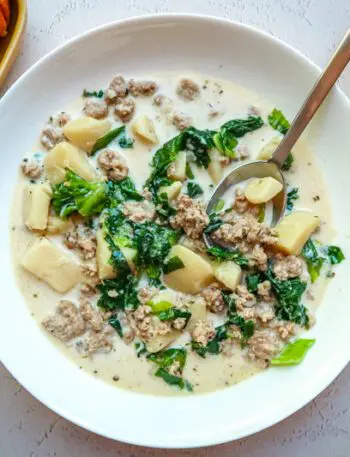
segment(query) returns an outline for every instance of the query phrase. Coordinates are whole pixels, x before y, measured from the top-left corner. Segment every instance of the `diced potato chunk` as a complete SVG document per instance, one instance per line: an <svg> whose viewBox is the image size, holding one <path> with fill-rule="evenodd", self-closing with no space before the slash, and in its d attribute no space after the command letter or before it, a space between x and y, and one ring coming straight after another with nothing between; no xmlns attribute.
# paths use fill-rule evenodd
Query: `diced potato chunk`
<svg viewBox="0 0 350 457"><path fill-rule="evenodd" d="M319 217L312 212L304 211L295 211L286 216L277 224L276 228L279 238L277 246L286 253L295 255L299 255L304 245L311 235L319 225Z"/></svg>
<svg viewBox="0 0 350 457"><path fill-rule="evenodd" d="M117 274L113 267L109 262L111 257L111 251L107 241L105 239L105 232L101 229L97 231L96 236L97 245L96 256L97 266L99 278L102 280L115 278Z"/></svg>
<svg viewBox="0 0 350 457"><path fill-rule="evenodd" d="M222 283L226 287L233 291L235 291L241 280L242 272L240 266L233 261L223 261L225 262L218 263L213 267L214 275L218 281Z"/></svg>
<svg viewBox="0 0 350 457"><path fill-rule="evenodd" d="M66 124L63 130L66 137L75 145L85 151L90 152L95 143L98 139L102 137L110 130L111 126L111 121L107 119L102 120L98 120L90 117L84 117L72 120Z"/></svg>
<svg viewBox="0 0 350 457"><path fill-rule="evenodd" d="M187 159L186 152L181 150L178 154L177 158L168 170L168 177L173 180L176 181L182 181L186 180L186 163Z"/></svg>
<svg viewBox="0 0 350 457"><path fill-rule="evenodd" d="M257 156L258 161L259 160L267 160L271 159L272 155L281 142L283 138L282 136L275 136L264 145L259 152Z"/></svg>
<svg viewBox="0 0 350 457"><path fill-rule="evenodd" d="M47 177L51 184L58 184L64 181L67 168L71 170L86 180L90 181L95 178L95 172L84 153L72 145L67 142L61 142L48 152L44 160L44 169Z"/></svg>
<svg viewBox="0 0 350 457"><path fill-rule="evenodd" d="M210 160L211 160L208 167L208 172L212 179L214 183L214 184L218 184L222 178L223 174L223 169L220 162L220 153L216 150L215 149L210 152Z"/></svg>
<svg viewBox="0 0 350 457"><path fill-rule="evenodd" d="M186 330L191 331L199 320L205 321L207 320L207 316L206 303L204 299L195 299L194 303L189 304L190 310L192 314L190 319L186 327Z"/></svg>
<svg viewBox="0 0 350 457"><path fill-rule="evenodd" d="M55 290L61 293L65 293L76 285L80 280L81 276L79 267L67 254L45 238L37 239L32 245L30 245L21 260L21 266L49 285Z"/></svg>
<svg viewBox="0 0 350 457"><path fill-rule="evenodd" d="M271 177L264 178L256 178L250 179L244 190L244 194L248 201L254 204L260 204L265 203L271 200L283 189L283 185L275 179Z"/></svg>
<svg viewBox="0 0 350 457"><path fill-rule="evenodd" d="M132 125L132 130L135 135L143 142L147 144L158 144L158 138L155 131L155 127L153 122L147 115L142 115L135 120Z"/></svg>
<svg viewBox="0 0 350 457"><path fill-rule="evenodd" d="M180 194L182 188L182 184L180 181L176 181L171 184L172 185L167 186L163 186L159 188L158 194L160 195L163 193L167 194L167 197L169 201L173 200L174 199Z"/></svg>
<svg viewBox="0 0 350 457"><path fill-rule="evenodd" d="M164 302L168 302L174 304L175 304L176 300L176 296L177 294L175 291L171 290L167 289L169 290L162 290L152 297L151 301L154 303Z"/></svg>
<svg viewBox="0 0 350 457"><path fill-rule="evenodd" d="M74 228L74 224L71 219L63 219L59 217L53 216L49 216L47 224L46 231L51 234L58 234L65 233Z"/></svg>
<svg viewBox="0 0 350 457"><path fill-rule="evenodd" d="M184 264L184 268L179 269L165 275L164 278L165 283L171 288L186 293L195 294L212 282L213 278L213 271L211 265L200 256L189 249L181 245L176 245L170 250L169 258L176 256L180 258Z"/></svg>
<svg viewBox="0 0 350 457"><path fill-rule="evenodd" d="M169 345L181 335L181 332L174 330L164 335L157 335L149 340L146 344L147 351L153 353L157 352L165 348Z"/></svg>
<svg viewBox="0 0 350 457"><path fill-rule="evenodd" d="M47 226L48 221L49 207L52 194L51 186L47 183L38 184L27 184L24 190L23 209L24 222L28 229L33 230L45 230Z"/></svg>

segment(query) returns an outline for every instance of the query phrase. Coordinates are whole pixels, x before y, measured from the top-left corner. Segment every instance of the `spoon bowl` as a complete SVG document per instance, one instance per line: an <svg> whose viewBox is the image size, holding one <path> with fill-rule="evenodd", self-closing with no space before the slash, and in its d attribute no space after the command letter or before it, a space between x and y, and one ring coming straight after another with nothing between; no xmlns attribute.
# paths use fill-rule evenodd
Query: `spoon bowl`
<svg viewBox="0 0 350 457"><path fill-rule="evenodd" d="M283 175L278 165L271 161L267 161L257 160L238 166L223 178L216 187L206 208L207 214L211 214L214 210L216 204L225 194L230 189L237 184L251 178L259 178L272 177L277 180L283 185L283 189L273 198L273 206L271 226L275 226L282 216L284 212L286 204L286 183ZM209 234L204 233L203 237L208 248L213 247L216 243L213 242Z"/></svg>

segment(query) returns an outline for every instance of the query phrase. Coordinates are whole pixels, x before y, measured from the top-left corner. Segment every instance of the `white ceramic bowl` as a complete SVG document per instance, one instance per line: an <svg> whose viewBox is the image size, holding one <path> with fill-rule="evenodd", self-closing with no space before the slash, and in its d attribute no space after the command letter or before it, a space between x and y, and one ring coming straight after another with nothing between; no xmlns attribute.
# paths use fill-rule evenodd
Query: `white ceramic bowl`
<svg viewBox="0 0 350 457"><path fill-rule="evenodd" d="M35 323L15 283L12 270L9 236L9 217L12 195L20 159L33 145L41 128L50 114L66 107L86 87L98 87L119 72L134 75L166 70L194 70L233 81L257 92L292 118L319 73L319 69L299 53L269 35L248 27L217 18L175 15L160 15L127 20L101 27L61 46L36 64L10 89L0 102L0 119L2 176L0 181L2 217L0 243L2 258L0 282L1 291L0 348L1 359L14 376L37 398L59 414L87 429L120 441L156 447L193 447L221 443L254 433L283 419L310 401L338 375L349 359L349 311L350 295L348 262L343 263L328 288L317 317L317 324L310 333L318 341L304 363L295 368L271 369L240 384L215 393L182 397L155 397L121 390L81 371L50 342ZM333 220L338 233L335 242L343 247L346 254L350 256L350 222L348 198L350 194L349 164L350 130L350 106L345 96L336 88L306 134L324 172L333 204Z"/></svg>

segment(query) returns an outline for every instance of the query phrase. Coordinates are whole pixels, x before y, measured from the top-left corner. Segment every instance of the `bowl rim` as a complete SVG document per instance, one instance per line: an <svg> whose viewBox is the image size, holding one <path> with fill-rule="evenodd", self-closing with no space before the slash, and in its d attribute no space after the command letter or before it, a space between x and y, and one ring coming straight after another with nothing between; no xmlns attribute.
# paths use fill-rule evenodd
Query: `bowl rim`
<svg viewBox="0 0 350 457"><path fill-rule="evenodd" d="M123 25L141 25L150 21L154 23L170 20L184 21L183 20L216 22L223 25L245 29L274 43L303 60L320 75L321 69L301 52L279 39L253 26L216 16L197 14L162 13L130 17L106 23L71 38L47 53L22 74L3 96L0 104L8 98L28 75L47 61L54 57L67 47L107 30ZM302 397L291 406L286 407L273 417L269 416L263 424L256 424L245 431L238 433L233 439L229 432L222 434L216 439L203 437L200 441L194 441L185 445L179 445L170 437L167 447L172 449L191 448L221 444L230 441L244 438L267 428L277 423L295 413L323 391L340 373L349 362L349 358L338 355L333 371L322 379L314 390L311 395ZM39 388L24 386L32 395L51 410L73 423L99 435L112 439L139 446L150 446L154 448L164 448L163 445L145 440L140 437L132 440L105 432L96 424L86 423L84 419L75 415L54 402L47 399L43 399ZM343 91L336 84L335 89L347 104L350 111L350 101ZM5 366L19 383L21 383L21 373L13 372L6 366L11 364L9 360L3 362Z"/></svg>
<svg viewBox="0 0 350 457"><path fill-rule="evenodd" d="M17 19L9 42L5 52L0 62L0 88L5 80L18 53L20 48L21 40L23 33L24 33L27 19L27 5L25 0L16 0L18 10ZM26 71L24 74L28 72Z"/></svg>

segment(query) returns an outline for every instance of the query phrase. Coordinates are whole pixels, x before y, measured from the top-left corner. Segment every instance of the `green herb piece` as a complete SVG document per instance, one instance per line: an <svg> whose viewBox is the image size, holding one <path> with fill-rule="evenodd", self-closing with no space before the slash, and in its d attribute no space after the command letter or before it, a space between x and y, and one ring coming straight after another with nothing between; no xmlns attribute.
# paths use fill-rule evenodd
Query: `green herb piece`
<svg viewBox="0 0 350 457"><path fill-rule="evenodd" d="M276 278L272 272L271 268L270 266L266 273L267 279L271 282L272 288L277 300L276 310L276 314L278 318L283 320L292 321L303 326L308 326L309 319L306 308L300 303L303 294L307 286L306 282L301 281L300 278L294 278L286 280L280 280Z"/></svg>
<svg viewBox="0 0 350 457"><path fill-rule="evenodd" d="M215 146L220 153L225 156L231 158L235 158L236 154L235 149L239 141L229 132L225 129L221 128L219 132L215 133L213 136L213 141Z"/></svg>
<svg viewBox="0 0 350 457"><path fill-rule="evenodd" d="M251 293L257 293L258 287L259 284L264 281L264 277L262 273L254 273L249 275L245 278L248 291Z"/></svg>
<svg viewBox="0 0 350 457"><path fill-rule="evenodd" d="M188 322L191 317L192 313L189 311L182 310L174 307L161 311L157 314L157 317L162 321L169 321L181 318L185 319L185 324L186 326Z"/></svg>
<svg viewBox="0 0 350 457"><path fill-rule="evenodd" d="M326 259L320 256L314 243L311 237L305 244L303 248L301 253L307 263L307 266L310 277L312 283L314 283L319 276L321 268L322 268L323 264Z"/></svg>
<svg viewBox="0 0 350 457"><path fill-rule="evenodd" d="M88 182L70 170L67 170L65 180L64 182L53 186L52 204L55 211L58 216L65 218L72 214L74 212L79 212L83 217L99 214L105 207L107 200L107 184L99 181Z"/></svg>
<svg viewBox="0 0 350 457"><path fill-rule="evenodd" d="M232 294L231 292L223 291L221 292L223 300L227 307L228 308L227 313L229 315L236 313L236 305L235 300L232 296Z"/></svg>
<svg viewBox="0 0 350 457"><path fill-rule="evenodd" d="M187 192L189 196L189 197L194 198L198 197L198 196L203 194L203 190L200 185L194 182L189 182L187 185Z"/></svg>
<svg viewBox="0 0 350 457"><path fill-rule="evenodd" d="M173 307L173 304L172 303L167 301L163 301L155 302L151 300L146 304L152 308L152 312L156 314L160 313L160 312L168 310Z"/></svg>
<svg viewBox="0 0 350 457"><path fill-rule="evenodd" d="M259 223L263 223L265 219L266 206L265 204L261 204L259 207L258 220Z"/></svg>
<svg viewBox="0 0 350 457"><path fill-rule="evenodd" d="M131 200L140 201L144 200L144 197L137 191L133 182L130 177L127 177L122 180L117 182L112 181L108 181L108 190L109 206L117 206L121 203L127 200Z"/></svg>
<svg viewBox="0 0 350 457"><path fill-rule="evenodd" d="M119 134L118 138L118 142L119 146L123 149L129 149L133 148L134 144L134 139L131 138L127 136L126 131L126 129L125 129Z"/></svg>
<svg viewBox="0 0 350 457"><path fill-rule="evenodd" d="M93 155L98 151L106 147L115 139L122 134L126 135L125 134L125 126L121 126L110 131L96 141L92 149L90 154Z"/></svg>
<svg viewBox="0 0 350 457"><path fill-rule="evenodd" d="M139 341L135 343L135 350L138 358L142 356L143 355L147 355L148 353L145 343L141 341Z"/></svg>
<svg viewBox="0 0 350 457"><path fill-rule="evenodd" d="M160 267L155 265L151 265L146 268L146 273L148 277L149 281L149 285L152 286L160 288L164 288L162 285L160 278L161 277L161 273L162 271Z"/></svg>
<svg viewBox="0 0 350 457"><path fill-rule="evenodd" d="M296 365L300 364L303 360L307 352L315 343L316 339L298 339L290 343L285 346L280 354L275 358L271 360L271 366L287 366Z"/></svg>
<svg viewBox="0 0 350 457"><path fill-rule="evenodd" d="M187 161L186 166L186 177L189 179L194 179L195 177L193 173L192 169L189 163Z"/></svg>
<svg viewBox="0 0 350 457"><path fill-rule="evenodd" d="M221 262L227 260L232 260L240 266L243 267L248 267L249 263L248 259L239 252L238 250L230 251L222 247L216 246L208 249L207 248L207 253L214 257L217 261Z"/></svg>
<svg viewBox="0 0 350 457"><path fill-rule="evenodd" d="M223 209L225 205L225 201L222 199L218 199L218 200L214 206L213 209L214 212L219 212Z"/></svg>
<svg viewBox="0 0 350 457"><path fill-rule="evenodd" d="M118 334L122 339L123 335L123 331L122 326L118 317L118 315L112 315L109 319L108 321L111 326L117 331Z"/></svg>
<svg viewBox="0 0 350 457"><path fill-rule="evenodd" d="M178 233L174 230L157 224L153 222L148 222L134 226L134 239L136 248L138 252L138 264L141 266L158 265L162 265L170 250L176 243L178 239Z"/></svg>
<svg viewBox="0 0 350 457"><path fill-rule="evenodd" d="M328 246L327 249L327 254L331 264L333 265L341 263L345 258L344 254L340 248L336 246Z"/></svg>
<svg viewBox="0 0 350 457"><path fill-rule="evenodd" d="M275 108L268 117L268 121L271 127L284 135L286 134L290 126L290 124L283 114L282 111L278 110Z"/></svg>
<svg viewBox="0 0 350 457"><path fill-rule="evenodd" d="M221 347L220 343L228 338L227 328L226 324L224 324L215 328L216 332L214 337L205 347L199 343L192 341L191 345L193 350L197 353L200 357L205 358L207 354L216 355L220 353Z"/></svg>
<svg viewBox="0 0 350 457"><path fill-rule="evenodd" d="M288 191L287 196L287 200L286 207L288 211L290 211L292 210L294 206L294 202L299 199L299 189L295 187Z"/></svg>
<svg viewBox="0 0 350 457"><path fill-rule="evenodd" d="M209 234L215 231L224 223L220 216L216 213L215 214L214 212L209 215L209 223L206 228L205 227L204 233Z"/></svg>
<svg viewBox="0 0 350 457"><path fill-rule="evenodd" d="M229 322L225 325L234 325L238 327L241 331L242 335L241 345L244 346L249 338L254 335L254 322L251 320L246 320L241 316L236 313L230 315Z"/></svg>
<svg viewBox="0 0 350 457"><path fill-rule="evenodd" d="M281 111L276 109L274 109L268 117L268 121L271 127L284 135L286 134L290 126L290 124ZM282 166L282 170L287 171L290 169L294 161L294 157L290 151L287 157Z"/></svg>
<svg viewBox="0 0 350 457"><path fill-rule="evenodd" d="M88 97L92 97L103 98L104 96L104 92L101 88L99 91L87 91L85 88L83 92L83 97L88 98Z"/></svg>
<svg viewBox="0 0 350 457"><path fill-rule="evenodd" d="M180 269L184 268L185 266L182 260L177 256L173 256L173 257L164 262L163 266L163 270L164 274L167 274L177 270Z"/></svg>
<svg viewBox="0 0 350 457"><path fill-rule="evenodd" d="M294 158L291 152L290 151L287 157L283 163L281 168L282 168L283 171L288 171L291 167L294 161Z"/></svg>
<svg viewBox="0 0 350 457"><path fill-rule="evenodd" d="M135 310L139 305L137 289L139 279L129 274L128 276L111 280L106 280L101 283L97 287L101 294L98 302L98 306L106 310Z"/></svg>
<svg viewBox="0 0 350 457"><path fill-rule="evenodd" d="M147 355L147 359L151 361L159 366L158 370L155 372L155 376L162 378L167 384L179 387L180 389L184 389L192 391L192 387L191 384L184 380L181 376L186 362L187 354L186 350L182 348L172 348L152 354ZM170 373L169 371L172 366L176 366L176 370L179 375L175 375Z"/></svg>

